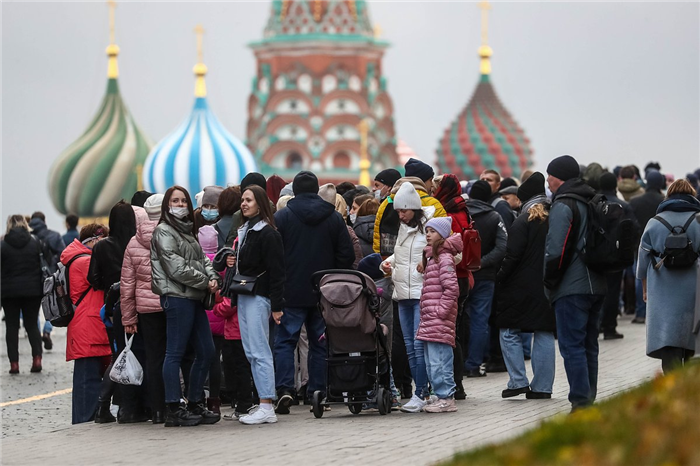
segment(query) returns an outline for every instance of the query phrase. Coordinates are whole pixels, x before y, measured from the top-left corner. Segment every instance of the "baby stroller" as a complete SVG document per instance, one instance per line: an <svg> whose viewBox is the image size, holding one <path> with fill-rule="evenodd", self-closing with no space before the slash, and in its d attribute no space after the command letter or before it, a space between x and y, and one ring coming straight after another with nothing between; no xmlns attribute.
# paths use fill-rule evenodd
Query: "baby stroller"
<svg viewBox="0 0 700 466"><path fill-rule="evenodd" d="M313 413L316 418L322 418L324 411L324 407L333 404L346 404L353 414L360 414L364 403L376 403L379 413L385 415L391 412L392 393L389 388L390 383L388 353L384 334L379 322L379 298L374 281L363 273L353 270L325 270L315 273L312 277L314 291L318 296L320 310L326 325L327 361L327 381L325 395L318 390L313 393Z"/></svg>

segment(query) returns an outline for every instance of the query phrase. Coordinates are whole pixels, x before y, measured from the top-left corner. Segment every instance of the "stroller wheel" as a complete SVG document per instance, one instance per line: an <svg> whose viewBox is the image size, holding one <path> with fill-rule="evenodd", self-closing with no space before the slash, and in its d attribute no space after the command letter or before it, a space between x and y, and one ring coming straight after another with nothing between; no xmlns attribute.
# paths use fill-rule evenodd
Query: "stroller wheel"
<svg viewBox="0 0 700 466"><path fill-rule="evenodd" d="M391 395L384 387L380 387L377 392L377 400L378 410L381 415L385 415L391 411L391 405L390 396L388 397L389 401L387 404L387 395Z"/></svg>
<svg viewBox="0 0 700 466"><path fill-rule="evenodd" d="M317 390L313 393L312 406L312 410L315 418L322 418L324 411L322 404L321 406L322 397L321 392Z"/></svg>
<svg viewBox="0 0 700 466"><path fill-rule="evenodd" d="M348 407L351 413L357 415L358 413L359 415L362 410L362 403L350 403L349 402Z"/></svg>

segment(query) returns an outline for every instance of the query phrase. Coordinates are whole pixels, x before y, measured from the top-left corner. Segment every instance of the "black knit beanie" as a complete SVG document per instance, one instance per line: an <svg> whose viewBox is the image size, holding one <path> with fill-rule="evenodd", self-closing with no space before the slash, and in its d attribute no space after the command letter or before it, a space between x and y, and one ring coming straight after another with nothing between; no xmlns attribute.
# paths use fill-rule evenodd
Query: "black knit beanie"
<svg viewBox="0 0 700 466"><path fill-rule="evenodd" d="M524 182L518 187L517 196L521 202L525 202L535 196L545 194L545 187L544 185L545 179L543 174L539 172L535 172Z"/></svg>
<svg viewBox="0 0 700 466"><path fill-rule="evenodd" d="M547 173L552 176L562 181L566 181L580 176L580 167L577 161L569 155L562 155L552 160L547 168Z"/></svg>
<svg viewBox="0 0 700 466"><path fill-rule="evenodd" d="M433 178L434 174L433 170L430 166L423 162L414 158L410 158L405 165L405 177L416 177L420 179L425 182L426 181Z"/></svg>
<svg viewBox="0 0 700 466"><path fill-rule="evenodd" d="M304 193L312 193L317 194L319 189L318 179L315 174L309 171L301 171L294 178L292 186L294 194L297 195Z"/></svg>
<svg viewBox="0 0 700 466"><path fill-rule="evenodd" d="M374 179L376 181L378 181L392 188L394 185L401 177L400 173L396 169L390 168L383 170L376 175Z"/></svg>
<svg viewBox="0 0 700 466"><path fill-rule="evenodd" d="M474 183L468 196L472 199L481 200L487 203L492 195L491 186L484 180L479 180Z"/></svg>
<svg viewBox="0 0 700 466"><path fill-rule="evenodd" d="M241 192L245 191L246 188L251 185L256 185L266 190L267 188L267 183L265 178L262 174L255 172L251 172L246 175L241 181L240 188Z"/></svg>

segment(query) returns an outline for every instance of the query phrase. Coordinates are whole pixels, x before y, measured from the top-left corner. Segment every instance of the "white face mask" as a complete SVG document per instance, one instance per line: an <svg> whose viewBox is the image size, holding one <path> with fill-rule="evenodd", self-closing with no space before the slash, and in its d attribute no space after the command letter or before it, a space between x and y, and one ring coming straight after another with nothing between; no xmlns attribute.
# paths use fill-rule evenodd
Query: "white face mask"
<svg viewBox="0 0 700 466"><path fill-rule="evenodd" d="M381 201L381 189L377 190L376 189L373 193L376 200Z"/></svg>
<svg viewBox="0 0 700 466"><path fill-rule="evenodd" d="M353 225L354 224L356 220L357 216L357 214L351 214L349 215L350 221Z"/></svg>
<svg viewBox="0 0 700 466"><path fill-rule="evenodd" d="M189 212L187 207L170 207L169 212L170 210L170 214L177 218L182 220L183 219L188 216Z"/></svg>

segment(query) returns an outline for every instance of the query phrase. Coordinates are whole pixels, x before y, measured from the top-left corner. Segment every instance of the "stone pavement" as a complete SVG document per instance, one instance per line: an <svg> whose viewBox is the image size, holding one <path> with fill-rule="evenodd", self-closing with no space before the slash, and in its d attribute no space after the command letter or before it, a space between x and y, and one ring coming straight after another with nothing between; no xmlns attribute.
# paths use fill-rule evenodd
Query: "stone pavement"
<svg viewBox="0 0 700 466"><path fill-rule="evenodd" d="M306 406L293 407L290 415L280 416L277 425L245 426L237 422L221 421L216 425L190 428L166 428L148 423L132 425L99 425L92 423L71 426L71 395L60 391L71 387L72 365L65 362L65 329L55 329L55 350L44 354L44 372L30 375L31 354L27 339L20 338L20 375L10 377L4 344L1 352L2 362L2 419L1 462L8 465L33 464L55 465L92 464L261 464L332 464L355 465L384 464L431 464L450 457L453 453L509 438L537 426L542 419L569 411L568 387L562 361L557 351L557 372L552 400L501 399L500 393L506 386L507 374L499 373L478 379L464 379L468 398L458 402L459 412L446 414L407 414L398 412L385 416L374 413L351 414L344 406L336 406L321 419L315 419ZM635 386L660 371L660 363L645 356L645 326L629 323L630 317L621 317L619 329L625 336L623 340L600 341L599 400ZM59 391L56 395L11 405L5 403Z"/></svg>

